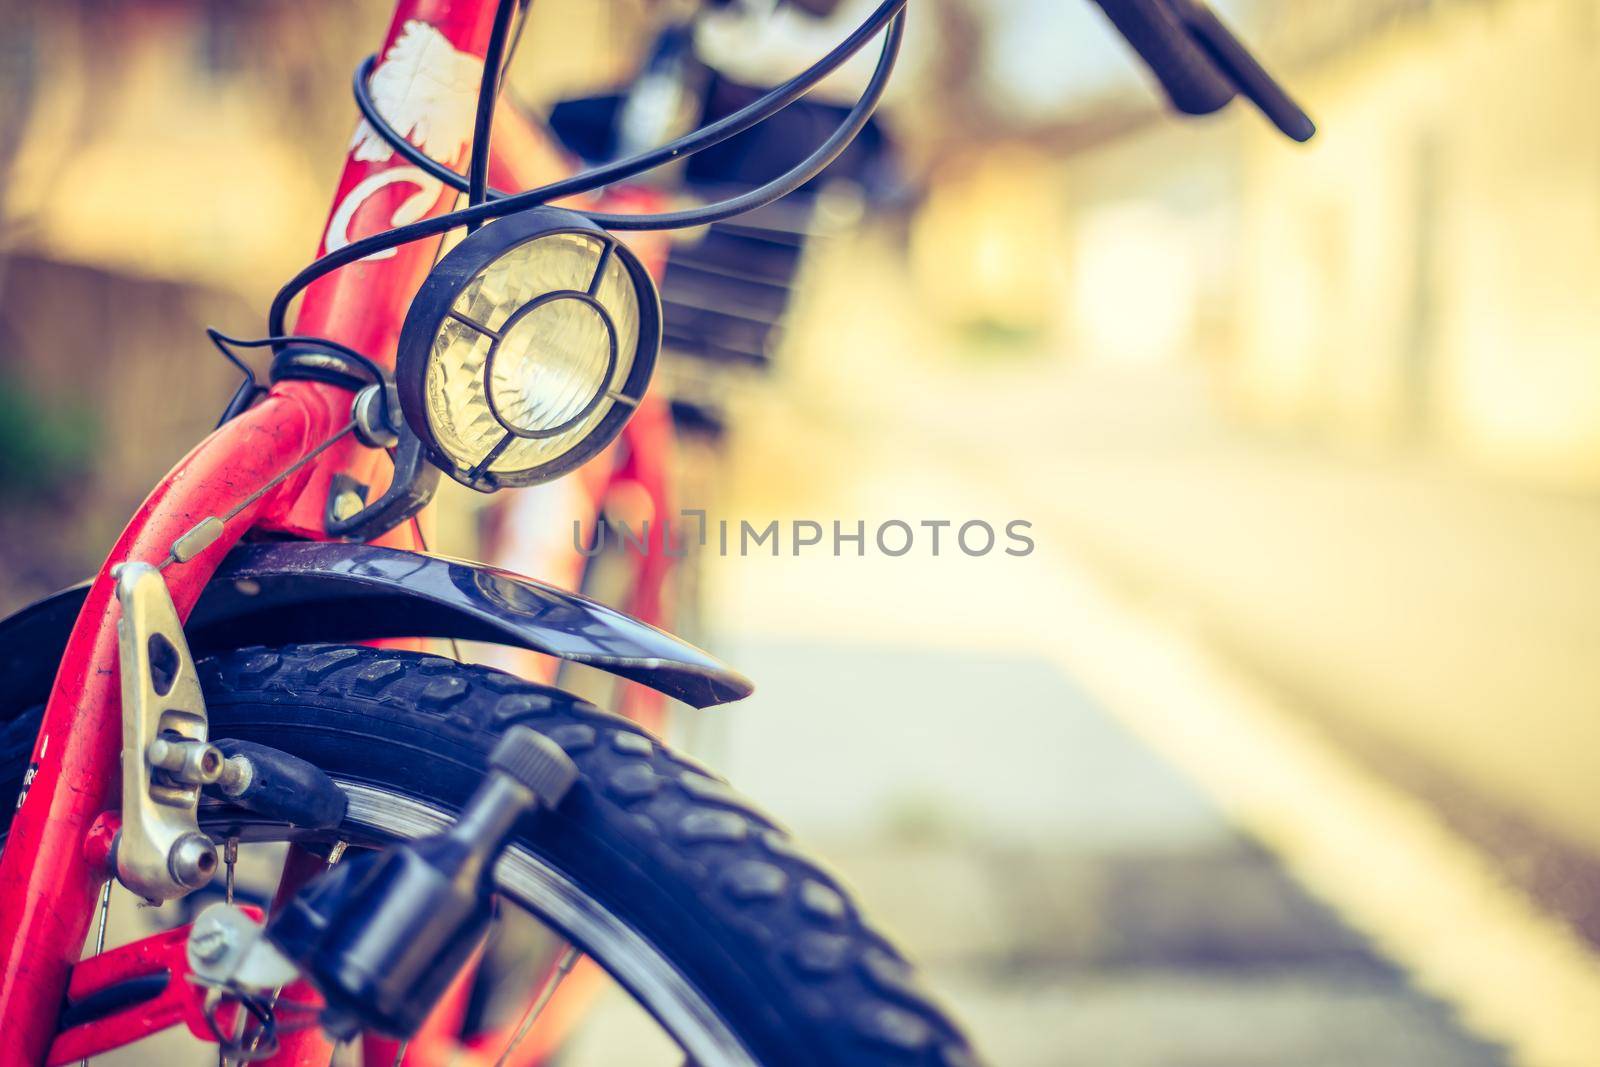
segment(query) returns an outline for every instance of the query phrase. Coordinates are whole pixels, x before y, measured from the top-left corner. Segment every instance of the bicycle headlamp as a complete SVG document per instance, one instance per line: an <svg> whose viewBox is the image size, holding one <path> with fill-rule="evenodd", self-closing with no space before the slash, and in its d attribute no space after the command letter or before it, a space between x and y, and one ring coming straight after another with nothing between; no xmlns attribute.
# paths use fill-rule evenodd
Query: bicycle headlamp
<svg viewBox="0 0 1600 1067"><path fill-rule="evenodd" d="M496 220L467 237L436 264L409 308L399 343L396 378L405 418L436 464L460 482L482 491L533 484L562 475L592 457L616 437L645 392L662 338L659 298L649 273L627 246L583 216L556 208L540 208Z"/></svg>

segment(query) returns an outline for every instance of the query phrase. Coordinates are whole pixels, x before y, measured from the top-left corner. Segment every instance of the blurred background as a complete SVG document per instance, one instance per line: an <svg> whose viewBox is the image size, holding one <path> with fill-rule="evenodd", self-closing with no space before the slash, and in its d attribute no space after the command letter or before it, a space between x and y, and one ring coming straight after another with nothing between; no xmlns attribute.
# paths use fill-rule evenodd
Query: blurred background
<svg viewBox="0 0 1600 1067"><path fill-rule="evenodd" d="M762 232L793 252L761 313L715 306L683 270L668 285L668 387L694 431L680 499L718 521L867 525L867 549L708 554L697 562L693 634L759 683L749 702L673 722L673 732L829 858L954 1003L996 1064L1591 1064L1600 1061L1600 705L1600 123L1600 6L1590 0L1217 0L1216 6L1300 95L1322 130L1309 146L1290 145L1241 104L1201 122L1171 118L1120 39L1087 0L913 0L906 55L875 134L883 148ZM348 72L382 37L387 5L296 0L8 0L0 16L0 605L8 611L90 572L145 490L214 423L237 375L206 347L202 326L257 336L268 297L314 251L351 126ZM510 90L534 115L618 89L637 73L668 5L632 0L537 0L516 58ZM697 35L697 54L729 83L775 84L842 36L867 7L847 2L834 16L713 21ZM969 520L1030 523L1028 555L966 555L949 540ZM443 548L472 555L480 501L448 492L440 504ZM871 531L898 519L918 536L904 556L877 550ZM574 1062L631 1062L602 1042ZM847 69L826 96L843 100L860 72ZM925 523L952 522L936 554Z"/></svg>

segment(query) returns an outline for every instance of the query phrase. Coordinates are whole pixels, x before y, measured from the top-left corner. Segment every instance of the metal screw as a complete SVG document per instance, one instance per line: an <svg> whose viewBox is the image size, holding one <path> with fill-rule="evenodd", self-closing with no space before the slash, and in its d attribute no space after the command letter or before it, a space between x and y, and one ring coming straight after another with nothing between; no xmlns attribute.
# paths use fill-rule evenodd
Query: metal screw
<svg viewBox="0 0 1600 1067"><path fill-rule="evenodd" d="M233 946L234 936L232 929L213 919L203 918L195 924L189 938L189 947L196 959L205 963L215 963L225 958Z"/></svg>

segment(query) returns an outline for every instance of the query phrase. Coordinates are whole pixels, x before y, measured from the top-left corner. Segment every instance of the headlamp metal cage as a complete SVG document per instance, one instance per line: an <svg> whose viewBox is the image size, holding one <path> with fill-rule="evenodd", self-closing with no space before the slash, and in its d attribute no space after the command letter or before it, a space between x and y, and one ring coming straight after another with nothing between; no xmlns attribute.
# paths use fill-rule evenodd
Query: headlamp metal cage
<svg viewBox="0 0 1600 1067"><path fill-rule="evenodd" d="M654 280L638 257L613 234L576 212L543 207L497 219L469 235L435 265L413 300L403 326L397 352L396 382L406 422L422 443L430 461L461 483L483 492L534 484L561 476L587 461L613 441L645 394L656 360L662 336L662 312ZM533 427L515 424L496 402L493 375L503 340L520 319L561 300L575 300L597 315L605 330L608 348L604 377L582 408L553 427ZM485 404L504 434L485 455L469 463L444 450L428 416L427 377L437 335L449 319L491 339L482 372ZM521 303L496 329L463 314L453 306L466 287L497 260L531 242L567 233L592 238L600 245L596 265L587 289L552 289ZM618 330L611 311L596 295L613 261L620 263L633 287L638 309L638 342L624 382L613 382L621 359ZM494 463L517 440L547 439L571 432L603 405L610 406L585 437L557 456L525 470L492 470Z"/></svg>

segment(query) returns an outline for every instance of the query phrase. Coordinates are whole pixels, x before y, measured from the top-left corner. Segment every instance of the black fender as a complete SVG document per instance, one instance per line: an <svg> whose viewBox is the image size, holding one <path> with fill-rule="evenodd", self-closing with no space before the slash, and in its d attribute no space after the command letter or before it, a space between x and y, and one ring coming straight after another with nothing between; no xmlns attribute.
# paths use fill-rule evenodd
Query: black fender
<svg viewBox="0 0 1600 1067"><path fill-rule="evenodd" d="M517 646L607 671L700 708L741 699L752 692L752 683L700 649L593 600L497 568L363 544L308 542L242 544L228 555L201 596L185 628L194 655L251 645L317 641L352 643L395 637L453 638ZM48 695L66 643L89 588L87 582L44 598L0 622L0 706L11 714L43 701Z"/></svg>

